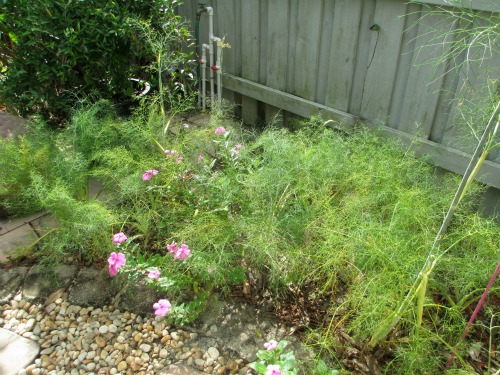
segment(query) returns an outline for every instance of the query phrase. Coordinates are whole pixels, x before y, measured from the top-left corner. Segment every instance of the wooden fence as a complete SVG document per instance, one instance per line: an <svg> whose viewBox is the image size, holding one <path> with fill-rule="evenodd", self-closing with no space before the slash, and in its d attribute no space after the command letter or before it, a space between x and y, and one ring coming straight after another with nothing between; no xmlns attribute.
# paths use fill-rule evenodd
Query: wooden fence
<svg viewBox="0 0 500 375"><path fill-rule="evenodd" d="M497 90L500 79L500 57L497 52L480 55L481 59L461 68L451 69L464 61L476 59L484 50L474 49L439 62L439 57L450 52L456 46L450 32L465 25L451 22L450 16L443 13L431 13L447 2L443 0L423 1L423 5L401 0L221 0L195 1L186 0L179 8L179 14L195 23L196 13L200 2L214 8L214 33L232 46L224 50L223 69L224 97L239 105L243 120L250 122L278 120L286 122L295 116L308 117L319 112L324 119L334 119L344 126L352 126L361 121L385 134L392 134L415 146L418 153L427 155L434 164L458 173L463 173L477 143L478 129L485 126L484 118L476 123L476 136L457 110L457 104L470 107L471 112L487 95L487 88ZM492 187L500 188L500 151L491 152L478 178ZM478 17L489 17L494 12L500 12L500 0L465 0L478 12ZM208 43L208 18L205 12L200 19L201 43Z"/></svg>

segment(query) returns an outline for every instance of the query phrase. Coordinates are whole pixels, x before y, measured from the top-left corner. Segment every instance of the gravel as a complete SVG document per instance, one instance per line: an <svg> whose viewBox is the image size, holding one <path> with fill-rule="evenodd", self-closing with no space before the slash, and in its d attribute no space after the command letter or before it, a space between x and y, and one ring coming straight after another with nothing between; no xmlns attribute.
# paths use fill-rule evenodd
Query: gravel
<svg viewBox="0 0 500 375"><path fill-rule="evenodd" d="M180 362L208 374L245 374L250 373L246 362L240 358L232 358L221 348L212 347L204 348L200 347L198 334L168 325L163 317L145 317L126 311L121 311L112 306L97 308L72 305L62 297L46 306L25 301L19 293L7 304L1 306L0 326L38 343L41 351L35 363L20 371L19 374L77 375L90 374L136 374L145 375L156 374L169 365Z"/></svg>

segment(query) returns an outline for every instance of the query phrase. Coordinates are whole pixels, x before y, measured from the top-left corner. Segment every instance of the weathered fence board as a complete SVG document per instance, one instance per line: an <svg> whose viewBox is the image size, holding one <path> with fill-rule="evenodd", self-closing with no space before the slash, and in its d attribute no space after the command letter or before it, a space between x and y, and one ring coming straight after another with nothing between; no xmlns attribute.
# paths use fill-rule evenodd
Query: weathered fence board
<svg viewBox="0 0 500 375"><path fill-rule="evenodd" d="M323 79L328 86L324 103L326 105L347 112L349 109L349 103L351 88L353 82L354 64L358 39L358 32L360 28L360 23L362 0L337 0L334 4L333 30L331 36L331 47L329 61L328 80Z"/></svg>
<svg viewBox="0 0 500 375"><path fill-rule="evenodd" d="M380 31L372 30L372 42L369 49L372 54L367 67L366 79L364 84L361 102L361 111L359 115L364 118L381 123L387 123L393 89L395 82L395 74L400 55L400 49L401 41L404 29L404 18L400 17L406 13L406 4L398 0L378 0L376 6L373 24L380 28Z"/></svg>
<svg viewBox="0 0 500 375"><path fill-rule="evenodd" d="M241 38L242 46L233 46L241 51L242 59L241 76L252 81L259 81L260 41L260 27L259 23L260 15L260 1L243 1L241 4L241 17L242 21L241 25L242 31ZM242 96L242 117L244 121L252 124L256 124L258 120L258 104L256 100L246 96ZM229 74L233 72L228 70Z"/></svg>
<svg viewBox="0 0 500 375"><path fill-rule="evenodd" d="M458 68L468 56L461 54L439 61L439 54L450 51L453 42L446 33L464 26L446 20L444 15L422 16L450 3L441 0L410 2L403 0L205 0L206 4L214 7L217 33L231 43L231 50L225 50L224 87L241 107L243 120L253 123L273 119L278 112L284 121L295 115L306 116L317 113L349 123L362 120L385 129L394 129L395 134L407 139L417 137L425 151L439 156L439 165L459 173L465 170L463 151L470 153L477 143L477 134L471 133L455 108L459 101L477 103L478 94L486 83L486 71L492 71L490 78L500 80L500 55L489 56L480 63L472 63L468 71ZM474 10L500 12L500 1L480 0L465 0ZM198 1L185 0L178 13L194 22ZM489 171L500 176L500 151L495 151L490 156ZM482 179L500 188L500 177L487 177ZM206 14L202 14L201 33L207 30ZM460 91L469 85L469 91ZM201 42L208 42L205 35ZM476 124L477 129L485 125ZM441 43L436 37L443 37ZM458 42L462 36L455 36Z"/></svg>

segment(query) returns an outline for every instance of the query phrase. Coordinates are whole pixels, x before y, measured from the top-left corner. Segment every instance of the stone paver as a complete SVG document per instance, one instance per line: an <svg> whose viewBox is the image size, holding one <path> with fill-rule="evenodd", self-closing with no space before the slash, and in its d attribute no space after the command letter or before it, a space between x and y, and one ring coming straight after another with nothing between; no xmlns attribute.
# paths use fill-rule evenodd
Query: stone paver
<svg viewBox="0 0 500 375"><path fill-rule="evenodd" d="M14 296L21 288L25 277L28 271L28 267L18 267L11 269L4 269L0 271L0 305L9 302Z"/></svg>
<svg viewBox="0 0 500 375"><path fill-rule="evenodd" d="M8 263L11 257L15 257L18 250L23 247L31 246L38 238L36 234L32 228L29 224L24 224L0 236L0 265Z"/></svg>
<svg viewBox="0 0 500 375"><path fill-rule="evenodd" d="M4 219L0 220L0 236L5 234L13 230L31 222L32 221L45 215L46 215L46 212L38 212L40 213L35 213L25 217L9 219Z"/></svg>
<svg viewBox="0 0 500 375"><path fill-rule="evenodd" d="M67 289L74 279L77 273L77 268L72 266L61 265L53 269L44 267L40 265L36 265L30 269L26 277L23 288L23 297L28 300L33 300L38 301L43 300L50 296L55 291L59 289Z"/></svg>
<svg viewBox="0 0 500 375"><path fill-rule="evenodd" d="M165 368L158 373L158 375L201 375L205 373L203 373L189 366L183 364L177 363L169 366Z"/></svg>
<svg viewBox="0 0 500 375"><path fill-rule="evenodd" d="M147 288L143 281L138 281L136 282L129 282L122 293L118 302L118 308L139 314L146 314L149 312L151 315L154 311L152 306L160 299L164 298L166 296L153 289Z"/></svg>
<svg viewBox="0 0 500 375"><path fill-rule="evenodd" d="M33 220L30 223L37 235L41 237L42 236L52 229L56 228L59 226L57 221L54 217L49 214L46 214Z"/></svg>
<svg viewBox="0 0 500 375"><path fill-rule="evenodd" d="M39 346L34 341L27 339L0 327L0 374L5 375L17 375L20 370L28 366L38 356L39 350Z"/></svg>
<svg viewBox="0 0 500 375"><path fill-rule="evenodd" d="M110 277L107 269L86 268L81 270L77 277L69 295L68 299L71 304L82 306L101 306L110 305L113 299L119 291L120 287L120 283L118 279Z"/></svg>

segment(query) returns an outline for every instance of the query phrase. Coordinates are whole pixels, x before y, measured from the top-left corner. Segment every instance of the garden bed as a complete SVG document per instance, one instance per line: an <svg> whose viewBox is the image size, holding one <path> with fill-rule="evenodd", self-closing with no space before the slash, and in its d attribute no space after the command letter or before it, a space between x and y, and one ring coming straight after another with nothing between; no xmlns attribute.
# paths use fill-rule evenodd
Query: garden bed
<svg viewBox="0 0 500 375"><path fill-rule="evenodd" d="M405 310L400 323L372 348L367 345L385 320L399 307L424 262L460 178L454 175L438 176L430 165L412 156L411 151L362 129L347 136L327 127L318 117L305 122L294 132L270 127L259 133L217 112L193 122L142 107L126 120L117 118L108 102L101 102L76 112L66 130L56 133L45 131L42 124L32 125L24 138L3 143L0 151L4 168L15 170L1 186L8 194L5 206L19 214L33 208L48 210L61 225L37 244L36 254L46 261L63 262L70 257L76 261L106 264L111 252L124 255L113 270L144 281L167 296L172 305L167 318L178 325L196 319L213 291L235 295L271 311L304 339L331 367L348 369L357 373L423 373L443 371L452 350L458 355L452 369L472 371L483 365L495 367L496 348L488 345L496 321L498 290L493 290L470 340L458 346L460 334L498 259L499 227L495 222L476 216L474 209L482 187L474 185L459 210L442 244L438 262L429 279L421 324L417 324L413 309ZM106 202L90 199L85 187L90 176L102 182L107 194ZM111 236L123 232L123 238L112 243ZM146 277L155 270L160 277ZM11 191L9 186L23 186Z"/></svg>

